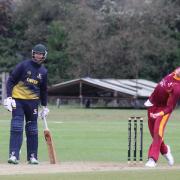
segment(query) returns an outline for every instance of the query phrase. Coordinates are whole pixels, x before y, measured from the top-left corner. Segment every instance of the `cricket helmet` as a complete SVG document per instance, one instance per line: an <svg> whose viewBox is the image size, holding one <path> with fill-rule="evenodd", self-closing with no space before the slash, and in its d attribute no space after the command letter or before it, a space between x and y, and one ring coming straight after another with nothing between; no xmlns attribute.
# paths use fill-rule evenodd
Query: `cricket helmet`
<svg viewBox="0 0 180 180"><path fill-rule="evenodd" d="M43 62L44 62L45 58L46 60L47 54L47 48L42 44L39 44L35 45L32 49L32 57L33 61L34 61L40 64ZM36 60L34 56L37 52L38 53L43 54L42 60L38 61L40 60Z"/></svg>

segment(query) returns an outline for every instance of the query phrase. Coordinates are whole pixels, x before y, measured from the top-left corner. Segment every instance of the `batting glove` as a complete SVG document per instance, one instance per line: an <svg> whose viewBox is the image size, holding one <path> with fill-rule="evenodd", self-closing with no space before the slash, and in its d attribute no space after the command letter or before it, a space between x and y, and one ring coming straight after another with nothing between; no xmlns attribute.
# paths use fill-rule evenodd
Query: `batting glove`
<svg viewBox="0 0 180 180"><path fill-rule="evenodd" d="M42 119L45 119L43 118L47 117L47 115L48 115L50 110L46 107L44 105L42 109L39 113L39 117Z"/></svg>
<svg viewBox="0 0 180 180"><path fill-rule="evenodd" d="M11 112L12 112L12 110L16 108L16 104L15 100L11 97L6 97L8 98L4 99L4 108Z"/></svg>

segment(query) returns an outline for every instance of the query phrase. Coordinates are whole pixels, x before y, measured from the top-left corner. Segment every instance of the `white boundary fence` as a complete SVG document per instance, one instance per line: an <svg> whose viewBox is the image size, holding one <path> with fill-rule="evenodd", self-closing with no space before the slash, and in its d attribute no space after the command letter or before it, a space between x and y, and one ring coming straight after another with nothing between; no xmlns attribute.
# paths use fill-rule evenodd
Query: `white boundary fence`
<svg viewBox="0 0 180 180"><path fill-rule="evenodd" d="M5 72L4 72L0 74L0 98L1 104L3 102L7 95L6 88L6 83L9 76L9 73Z"/></svg>

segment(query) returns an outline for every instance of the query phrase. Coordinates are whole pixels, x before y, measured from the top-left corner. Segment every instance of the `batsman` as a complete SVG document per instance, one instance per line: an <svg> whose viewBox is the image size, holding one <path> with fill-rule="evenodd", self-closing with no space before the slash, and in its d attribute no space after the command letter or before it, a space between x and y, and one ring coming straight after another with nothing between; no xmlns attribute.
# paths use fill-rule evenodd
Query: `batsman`
<svg viewBox="0 0 180 180"><path fill-rule="evenodd" d="M47 51L46 47L42 44L36 44L32 49L32 58L24 60L18 64L16 66L11 73L8 79L6 87L7 89L7 97L4 101L4 106L8 111L12 112L12 115L10 131L9 156L8 163L13 164L18 164L20 157L20 150L22 145L23 139L23 132L25 127L26 138L27 152L27 161L31 164L38 164L38 126L37 122L38 116L38 107L41 103L42 109L40 114L42 118L48 116L49 110L47 107L47 70L43 64L47 56Z"/></svg>

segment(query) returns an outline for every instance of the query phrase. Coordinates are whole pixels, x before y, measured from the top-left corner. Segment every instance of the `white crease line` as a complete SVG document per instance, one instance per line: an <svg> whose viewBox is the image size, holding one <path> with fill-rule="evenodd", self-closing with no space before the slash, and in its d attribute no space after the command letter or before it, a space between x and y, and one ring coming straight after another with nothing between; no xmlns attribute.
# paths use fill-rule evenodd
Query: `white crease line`
<svg viewBox="0 0 180 180"><path fill-rule="evenodd" d="M65 123L61 121L50 121L50 123L59 124Z"/></svg>

